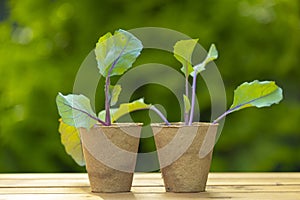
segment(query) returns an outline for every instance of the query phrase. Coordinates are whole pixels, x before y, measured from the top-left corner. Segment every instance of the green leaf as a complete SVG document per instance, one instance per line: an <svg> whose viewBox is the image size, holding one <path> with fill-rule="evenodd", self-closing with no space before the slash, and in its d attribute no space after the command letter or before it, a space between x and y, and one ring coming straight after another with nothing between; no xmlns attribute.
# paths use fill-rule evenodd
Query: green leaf
<svg viewBox="0 0 300 200"><path fill-rule="evenodd" d="M120 75L122 74L131 67L133 63L140 54L143 47L141 42L135 36L128 32L120 29L121 30L115 31L114 35L108 33L101 37L96 45L95 51L98 67L101 75L105 77L109 76Z"/></svg>
<svg viewBox="0 0 300 200"><path fill-rule="evenodd" d="M116 104L118 100L119 95L121 91L122 90L121 85L117 85L113 86L110 85L109 87L110 93L109 91L110 97L110 105L112 106Z"/></svg>
<svg viewBox="0 0 300 200"><path fill-rule="evenodd" d="M86 97L83 95L76 95L72 94L65 96L60 93L56 96L56 101L59 113L62 118L63 122L71 126L73 126L77 128L81 128L80 127L89 129L91 127L96 124L97 120L96 114L93 111L90 104L90 100Z"/></svg>
<svg viewBox="0 0 300 200"><path fill-rule="evenodd" d="M260 82L256 80L252 82L249 82L251 83L246 82L237 87L237 88L234 92L234 99L233 103L230 108L230 112L232 112L245 108L254 106L259 108L263 107L270 106L275 103L277 104L281 101L283 97L282 93L282 89L276 85L274 81L264 81Z"/></svg>
<svg viewBox="0 0 300 200"><path fill-rule="evenodd" d="M188 40L181 40L177 42L176 43L174 47L174 56L182 65L181 71L185 74L187 75L191 73L193 70L191 58L196 44L197 44L198 40L199 39L190 39Z"/></svg>
<svg viewBox="0 0 300 200"><path fill-rule="evenodd" d="M98 113L98 117L99 119L104 121L106 117L106 112L107 111L103 110ZM110 113L111 119L113 114L113 113L117 111L116 110L119 108L110 108ZM114 122L112 119L111 122Z"/></svg>
<svg viewBox="0 0 300 200"><path fill-rule="evenodd" d="M215 44L211 44L208 54L205 60L206 64L218 58L218 52L216 48Z"/></svg>
<svg viewBox="0 0 300 200"><path fill-rule="evenodd" d="M185 95L183 95L184 102L185 112L189 112L191 107L190 104L190 102L187 96Z"/></svg>
<svg viewBox="0 0 300 200"><path fill-rule="evenodd" d="M126 103L120 104L119 108L110 109L111 117L111 121L114 122L124 115L134 111L146 109L149 109L151 106L151 104L145 104L143 98L136 100L130 103ZM99 119L105 119L105 110L102 110L98 115Z"/></svg>
<svg viewBox="0 0 300 200"><path fill-rule="evenodd" d="M214 44L213 43L210 47L209 51L205 59L200 63L195 66L194 65L194 70L195 70L197 74L205 70L206 65L211 62L218 58L218 52ZM195 75L194 74L194 72L190 73L191 76Z"/></svg>
<svg viewBox="0 0 300 200"><path fill-rule="evenodd" d="M81 141L80 136L80 134L77 128L74 127L66 124L60 119L59 131L61 136L61 142L64 146L66 151L74 160L78 165L83 166L85 165L85 162L83 154Z"/></svg>

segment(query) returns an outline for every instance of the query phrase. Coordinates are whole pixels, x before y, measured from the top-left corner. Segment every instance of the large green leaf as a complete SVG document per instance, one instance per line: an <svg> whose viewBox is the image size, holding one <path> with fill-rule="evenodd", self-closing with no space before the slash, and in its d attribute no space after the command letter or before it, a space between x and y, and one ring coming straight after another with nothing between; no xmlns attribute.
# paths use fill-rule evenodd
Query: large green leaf
<svg viewBox="0 0 300 200"><path fill-rule="evenodd" d="M60 118L60 121L59 130L61 137L61 142L64 146L66 151L75 161L78 165L83 166L85 165L85 162L83 154L81 141L80 138L80 134L77 128L74 127L64 123Z"/></svg>
<svg viewBox="0 0 300 200"><path fill-rule="evenodd" d="M233 103L230 108L230 112L236 111L245 108L254 106L259 108L263 107L270 106L275 103L277 104L281 101L283 97L282 93L282 89L276 85L274 81L264 81L260 82L256 80L252 82L249 82L251 83L246 82L237 87L237 88L234 92L234 99Z"/></svg>
<svg viewBox="0 0 300 200"><path fill-rule="evenodd" d="M121 30L115 31L114 35L108 33L101 37L96 45L95 52L99 70L101 75L105 77L109 76L120 75L122 74L131 67L133 63L140 54L143 47L141 42L135 36L128 32L120 29Z"/></svg>
<svg viewBox="0 0 300 200"><path fill-rule="evenodd" d="M209 51L205 59L200 63L195 66L194 65L194 70L195 70L197 74L205 70L206 65L212 61L218 58L218 52L214 44L213 43L210 47ZM193 72L189 74L193 76Z"/></svg>
<svg viewBox="0 0 300 200"><path fill-rule="evenodd" d="M148 109L151 107L151 104L145 104L143 98L136 100L130 103L126 103L120 104L119 108L116 108L110 109L111 117L111 121L114 122L124 115L134 111ZM106 114L105 110L102 110L98 115L99 119L101 119L101 120L105 119L105 114Z"/></svg>
<svg viewBox="0 0 300 200"><path fill-rule="evenodd" d="M110 105L112 106L116 104L118 100L119 95L121 91L122 90L121 85L117 85L113 86L110 85L109 87L110 93L109 91L110 99Z"/></svg>
<svg viewBox="0 0 300 200"><path fill-rule="evenodd" d="M83 156L81 140L80 139L80 134L77 128L71 125L71 126L63 122L63 120L60 120L59 133L60 131L61 137L61 141L62 143L65 147L66 152L75 160L75 162L81 166L85 165L85 161ZM146 109L148 109L152 106L149 104L145 104L143 99L142 98L137 100L130 103L127 103L121 104L119 108L110 109L111 112L112 122L116 121L119 118L124 115L134 111ZM99 118L103 120L105 119L105 110L104 110L99 113Z"/></svg>
<svg viewBox="0 0 300 200"><path fill-rule="evenodd" d="M174 56L182 65L181 71L185 74L190 74L193 70L191 58L196 44L197 44L198 40L199 39L191 39L187 40L181 40L177 42L176 43L174 47Z"/></svg>
<svg viewBox="0 0 300 200"><path fill-rule="evenodd" d="M77 128L81 128L80 127L89 129L91 127L96 124L97 120L97 117L93 110L92 110L89 99L83 95L76 95L72 94L68 95L65 96L60 93L56 96L56 101L59 113L62 118L63 122L71 126L73 126Z"/></svg>

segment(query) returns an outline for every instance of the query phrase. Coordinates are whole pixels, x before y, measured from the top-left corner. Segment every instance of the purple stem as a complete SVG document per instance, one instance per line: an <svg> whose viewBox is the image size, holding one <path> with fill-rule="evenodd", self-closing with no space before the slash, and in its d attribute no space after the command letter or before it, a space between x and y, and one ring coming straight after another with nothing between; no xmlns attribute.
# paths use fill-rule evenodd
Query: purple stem
<svg viewBox="0 0 300 200"><path fill-rule="evenodd" d="M185 78L186 76L185 85L185 94L187 98L189 98L188 83L189 85L188 78L189 74L188 73L188 67L186 67ZM189 111L188 111L184 109L184 117L185 125L188 125L189 115Z"/></svg>
<svg viewBox="0 0 300 200"><path fill-rule="evenodd" d="M218 118L213 121L213 124L215 124L221 120L223 118L229 114L233 112L241 107L245 105L253 102L261 98L261 97L257 98L256 98L247 102L243 103L232 108L228 110L224 113L218 117ZM269 95L265 95L264 97L267 96Z"/></svg>
<svg viewBox="0 0 300 200"><path fill-rule="evenodd" d="M188 125L191 125L193 121L194 109L195 104L196 88L196 82L197 74L195 70L194 73L193 79L192 90L192 99L191 106L190 117Z"/></svg>
<svg viewBox="0 0 300 200"><path fill-rule="evenodd" d="M96 117L95 117L87 112L83 110L76 108L68 104L65 103L63 104L71 108L72 109L76 110L85 114L89 117L95 120L103 125L107 126L107 124L103 121Z"/></svg>
<svg viewBox="0 0 300 200"><path fill-rule="evenodd" d="M110 102L111 100L109 96L110 77L112 71L122 55L128 44L129 39L120 53L116 59L113 63L109 70L106 78L105 87L105 107L106 115L105 119L107 126L110 126L111 124L110 107Z"/></svg>
<svg viewBox="0 0 300 200"><path fill-rule="evenodd" d="M170 124L166 118L155 106L152 106L148 109L151 110L157 113L164 122L169 126Z"/></svg>
<svg viewBox="0 0 300 200"><path fill-rule="evenodd" d="M217 119L213 121L213 124L216 124L217 123L226 116L232 112L234 111L231 109L230 109L224 113L217 118Z"/></svg>
<svg viewBox="0 0 300 200"><path fill-rule="evenodd" d="M110 99L109 94L110 78L110 74L108 74L107 78L106 76L105 89L105 108L106 114L105 121L107 125L108 126L112 125L111 124L110 107Z"/></svg>

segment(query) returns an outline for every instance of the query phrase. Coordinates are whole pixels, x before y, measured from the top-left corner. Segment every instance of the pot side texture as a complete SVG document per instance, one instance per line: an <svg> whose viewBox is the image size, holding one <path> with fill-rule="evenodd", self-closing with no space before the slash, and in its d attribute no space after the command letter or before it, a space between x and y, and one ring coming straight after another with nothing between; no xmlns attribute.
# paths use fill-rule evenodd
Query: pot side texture
<svg viewBox="0 0 300 200"><path fill-rule="evenodd" d="M133 124L122 124L122 126L115 125L110 127L97 126L92 128L88 131L85 129L80 130L84 155L86 162L86 167L91 187L92 192L104 192L108 193L119 192L129 192L132 185L133 175L136 163L137 154L139 143L139 139L141 130L141 126Z"/></svg>
<svg viewBox="0 0 300 200"><path fill-rule="evenodd" d="M195 123L191 126L174 125L168 126L152 126L153 129L155 141L158 152L158 157L160 162L162 174L165 186L166 192L200 192L205 191L206 184L210 167L212 156L213 148L217 131L217 125L213 125L209 123ZM203 143L202 151L204 149L205 154L200 159L199 153ZM172 144L172 140L177 136L179 142ZM169 163L165 161L173 156L173 161ZM167 150L168 145L174 145ZM172 154L179 154L175 156Z"/></svg>

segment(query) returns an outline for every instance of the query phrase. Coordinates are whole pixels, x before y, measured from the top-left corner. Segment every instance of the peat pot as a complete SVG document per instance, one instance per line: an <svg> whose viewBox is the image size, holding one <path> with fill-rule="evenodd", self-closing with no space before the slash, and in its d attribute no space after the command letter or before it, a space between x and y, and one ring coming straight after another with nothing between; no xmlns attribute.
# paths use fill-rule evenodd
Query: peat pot
<svg viewBox="0 0 300 200"><path fill-rule="evenodd" d="M200 192L205 191L205 189L211 162L213 149L215 142L218 124L204 123L197 122L199 123L193 123L192 126L187 126L182 123L174 123L169 126L162 124L151 124L156 145L160 167L165 186L166 192Z"/></svg>
<svg viewBox="0 0 300 200"><path fill-rule="evenodd" d="M89 130L83 129L80 130L82 145L89 179L92 192L106 192L110 193L119 192L129 192L132 185L133 175L136 163L137 155L142 124L132 123L117 123L110 126L105 126L99 125L95 126Z"/></svg>

